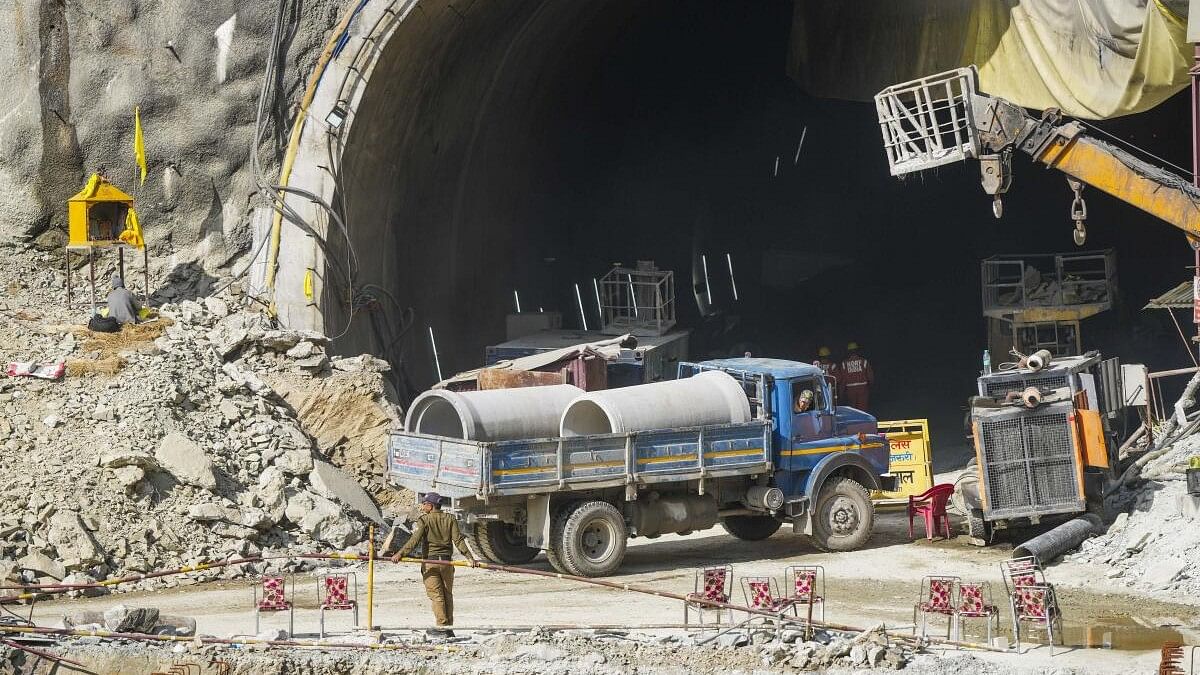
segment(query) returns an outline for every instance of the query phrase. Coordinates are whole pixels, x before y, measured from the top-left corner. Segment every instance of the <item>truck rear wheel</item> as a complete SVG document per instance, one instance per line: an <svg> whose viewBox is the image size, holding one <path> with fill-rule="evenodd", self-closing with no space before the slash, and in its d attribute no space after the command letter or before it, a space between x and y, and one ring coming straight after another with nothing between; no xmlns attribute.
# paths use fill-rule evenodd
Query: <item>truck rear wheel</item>
<svg viewBox="0 0 1200 675"><path fill-rule="evenodd" d="M846 551L858 549L866 543L873 529L874 511L867 490L859 483L846 477L833 477L825 481L818 494L813 512L813 543L823 551Z"/></svg>
<svg viewBox="0 0 1200 675"><path fill-rule="evenodd" d="M779 520L769 516L730 516L722 519L721 524L727 533L739 539L747 541L760 541L768 538L778 530L782 524Z"/></svg>
<svg viewBox="0 0 1200 675"><path fill-rule="evenodd" d="M610 574L620 566L626 547L628 534L623 516L613 505L602 501L576 503L567 513L555 541L560 561L570 575L594 577Z"/></svg>
<svg viewBox="0 0 1200 675"><path fill-rule="evenodd" d="M561 554L562 534L566 519L580 502L575 501L560 505L554 512L551 520L550 539L546 544L545 552L549 563L554 570L563 574L573 574L563 563Z"/></svg>
<svg viewBox="0 0 1200 675"><path fill-rule="evenodd" d="M477 539L484 555L496 563L508 565L520 565L532 561L539 554L539 549L527 546L525 537L515 525L498 521L488 521L477 525L480 529Z"/></svg>

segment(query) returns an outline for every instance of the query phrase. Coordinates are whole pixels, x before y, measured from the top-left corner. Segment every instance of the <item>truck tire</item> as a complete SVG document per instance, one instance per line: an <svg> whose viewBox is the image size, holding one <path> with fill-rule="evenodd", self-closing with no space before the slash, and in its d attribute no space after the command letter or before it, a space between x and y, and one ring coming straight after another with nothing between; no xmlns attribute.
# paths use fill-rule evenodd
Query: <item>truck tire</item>
<svg viewBox="0 0 1200 675"><path fill-rule="evenodd" d="M478 531L477 540L484 555L494 562L505 565L522 565L531 561L540 553L539 549L527 546L525 542L525 537L518 535L514 525L498 521L487 521L476 526Z"/></svg>
<svg viewBox="0 0 1200 675"><path fill-rule="evenodd" d="M562 539L562 532L567 518L576 506L582 502L574 501L559 505L553 513L551 520L550 539L546 544L545 552L548 561L554 570L563 574L573 574L563 562L560 550Z"/></svg>
<svg viewBox="0 0 1200 675"><path fill-rule="evenodd" d="M610 574L620 566L626 548L628 533L623 516L613 505L603 501L590 501L576 504L569 512L564 521L557 539L559 558L570 574L587 577L596 577Z"/></svg>
<svg viewBox="0 0 1200 675"><path fill-rule="evenodd" d="M873 528L874 512L868 491L858 482L846 477L833 477L826 480L819 490L813 512L813 544L823 551L850 551L862 547L870 537Z"/></svg>
<svg viewBox="0 0 1200 675"><path fill-rule="evenodd" d="M768 538L776 532L782 525L781 521L769 516L728 516L721 521L722 526L728 534L745 541L760 541Z"/></svg>

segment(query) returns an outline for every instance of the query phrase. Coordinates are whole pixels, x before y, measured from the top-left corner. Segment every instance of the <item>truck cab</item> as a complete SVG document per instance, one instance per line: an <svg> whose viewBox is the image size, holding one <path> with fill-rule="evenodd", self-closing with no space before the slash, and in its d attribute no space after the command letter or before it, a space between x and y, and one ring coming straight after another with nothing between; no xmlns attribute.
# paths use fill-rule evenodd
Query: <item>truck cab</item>
<svg viewBox="0 0 1200 675"><path fill-rule="evenodd" d="M748 421L680 428L487 442L423 435L407 431L392 433L388 456L388 479L419 494L433 490L453 498L450 510L464 521L483 555L500 564L525 564L544 551L551 565L564 574L601 577L619 567L628 538L705 530L719 523L733 536L746 541L765 540L786 524L824 550L851 550L864 545L870 535L875 515L868 491L895 488L888 470L889 449L874 417L860 410L835 405L832 385L819 368L799 362L749 357L679 364L679 379L707 371L720 370L740 383L751 413Z"/></svg>
<svg viewBox="0 0 1200 675"><path fill-rule="evenodd" d="M804 363L777 359L745 357L680 364L680 378L702 370L714 369L721 370L741 380L754 409L756 398L767 403L761 415L772 422L771 445L774 468L770 483L784 494L784 515L790 517L794 528L809 536L830 534L818 531L814 519L822 516L814 511L820 490L829 478L844 477L869 490L890 490L895 480L888 472L889 456L886 439L878 430L878 421L868 413L846 406L836 406L833 382L819 367ZM839 514L823 514L841 519L866 517L843 510ZM819 546L839 545L822 535ZM799 404L811 391L811 403L806 406Z"/></svg>

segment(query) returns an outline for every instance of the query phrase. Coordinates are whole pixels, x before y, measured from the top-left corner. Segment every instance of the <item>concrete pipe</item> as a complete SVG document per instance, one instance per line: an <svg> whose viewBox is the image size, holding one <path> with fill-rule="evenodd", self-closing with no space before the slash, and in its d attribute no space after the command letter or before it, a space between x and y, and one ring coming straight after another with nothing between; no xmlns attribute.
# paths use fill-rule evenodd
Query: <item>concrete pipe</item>
<svg viewBox="0 0 1200 675"><path fill-rule="evenodd" d="M1035 556L1041 563L1046 563L1071 550L1075 549L1086 539L1099 532L1103 523L1097 515L1088 513L1066 522L1014 548L1012 557Z"/></svg>
<svg viewBox="0 0 1200 675"><path fill-rule="evenodd" d="M1026 362L1030 370L1037 372L1048 366L1052 361L1052 354L1047 350L1043 349L1035 352L1027 358Z"/></svg>
<svg viewBox="0 0 1200 675"><path fill-rule="evenodd" d="M1021 394L1022 401L1027 408L1036 408L1042 403L1042 396L1039 390L1035 387L1030 386L1026 388Z"/></svg>
<svg viewBox="0 0 1200 675"><path fill-rule="evenodd" d="M562 416L560 432L563 437L596 434L605 434L687 427L715 424L742 423L751 420L749 402L740 384L728 374L720 371L706 371L685 379L586 393L572 401Z"/></svg>
<svg viewBox="0 0 1200 675"><path fill-rule="evenodd" d="M410 432L485 442L553 437L557 435L560 419L568 404L584 392L571 384L464 392L441 390L429 390L415 399L406 416L406 429Z"/></svg>

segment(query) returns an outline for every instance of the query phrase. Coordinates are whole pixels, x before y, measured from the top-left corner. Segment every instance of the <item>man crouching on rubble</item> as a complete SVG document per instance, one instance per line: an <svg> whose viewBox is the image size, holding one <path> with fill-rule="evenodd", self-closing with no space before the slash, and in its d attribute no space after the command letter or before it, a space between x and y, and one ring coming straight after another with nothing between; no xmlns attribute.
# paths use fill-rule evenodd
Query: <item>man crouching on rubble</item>
<svg viewBox="0 0 1200 675"><path fill-rule="evenodd" d="M455 518L441 511L441 496L434 492L425 494L420 504L422 515L417 519L412 535L404 545L391 559L395 563L408 556L419 545L423 546L424 554L419 557L430 560L450 561L452 557L452 544L469 560L472 567L477 566L476 559L468 546ZM430 635L441 637L454 637L453 631L439 627L453 625L453 589L454 567L449 565L422 564L421 574L426 591L430 600L438 629L427 631Z"/></svg>

